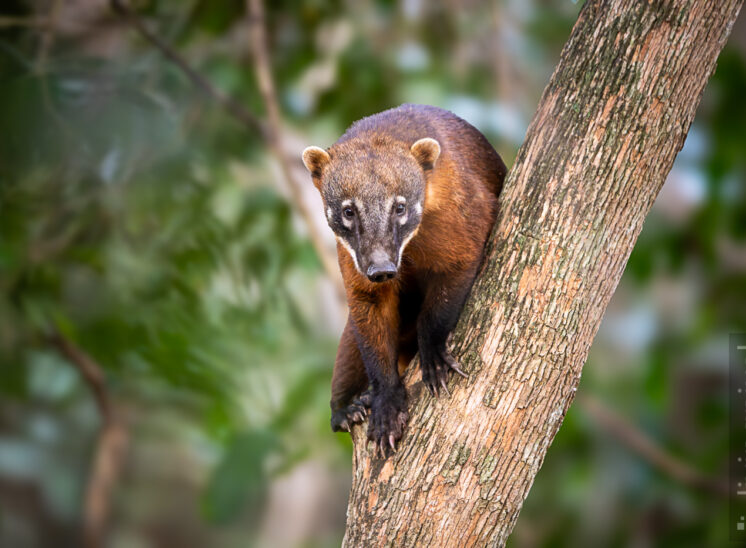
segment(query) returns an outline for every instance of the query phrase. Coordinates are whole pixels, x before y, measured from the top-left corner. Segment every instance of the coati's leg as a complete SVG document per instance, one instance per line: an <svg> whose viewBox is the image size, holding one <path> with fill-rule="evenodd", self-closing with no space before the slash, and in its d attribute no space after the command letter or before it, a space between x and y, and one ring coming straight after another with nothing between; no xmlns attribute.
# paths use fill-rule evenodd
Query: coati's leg
<svg viewBox="0 0 746 548"><path fill-rule="evenodd" d="M331 425L333 431L349 431L352 425L363 421L370 406L370 393L366 391L369 382L355 337L351 319L348 319L339 344L332 377L332 395L330 404L332 412Z"/></svg>
<svg viewBox="0 0 746 548"><path fill-rule="evenodd" d="M393 450L402 435L408 419L406 393L398 372L398 338L399 320L397 288L392 283L378 288L375 293L353 295L350 301L350 313L354 323L354 332L371 386L372 393L371 410L368 432L368 439L373 441L380 452L385 454L385 448L388 444Z"/></svg>
<svg viewBox="0 0 746 548"><path fill-rule="evenodd" d="M448 394L447 384L449 370L453 370L461 375L467 377L446 347L446 339L455 326L467 295L473 282L476 273L474 269L458 274L429 275L428 287L417 322L419 352L423 382L433 396L438 396L441 387Z"/></svg>

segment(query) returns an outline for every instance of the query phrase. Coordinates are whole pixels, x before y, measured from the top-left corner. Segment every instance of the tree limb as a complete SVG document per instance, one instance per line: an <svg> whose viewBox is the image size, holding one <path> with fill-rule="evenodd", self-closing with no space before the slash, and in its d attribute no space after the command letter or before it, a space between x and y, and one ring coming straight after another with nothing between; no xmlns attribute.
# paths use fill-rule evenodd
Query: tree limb
<svg viewBox="0 0 746 548"><path fill-rule="evenodd" d="M26 17L4 16L0 16L0 28L22 27L37 28L47 28L50 24L49 19L44 17Z"/></svg>
<svg viewBox="0 0 746 548"><path fill-rule="evenodd" d="M96 445L91 471L87 483L83 514L83 536L87 548L100 548L104 542L104 534L110 511L112 494L119 476L128 442L128 434L125 422L112 400L107 389L103 371L93 358L57 330L50 337L50 342L77 370L93 395L102 421Z"/></svg>
<svg viewBox="0 0 746 548"><path fill-rule="evenodd" d="M301 188L304 183L292 171L290 162L282 148L282 126L280 112L271 72L265 34L263 8L260 2L255 4L249 1L248 10L251 15L249 19L253 30L252 47L260 90L267 111L268 123L261 121L243 107L241 103L218 89L211 82L190 66L188 62L164 41L148 29L140 17L128 7L124 0L110 0L111 8L127 20L144 38L158 49L186 75L192 83L220 104L225 110L249 129L257 132L268 145L279 166L291 195L292 201L307 227L309 238L322 264L323 269L334 286L337 297L342 304L345 300L344 290L334 256L328 249L313 220L313 215L303 198Z"/></svg>
<svg viewBox="0 0 746 548"><path fill-rule="evenodd" d="M303 196L302 188L308 183L304 180L300 181L291 168L290 162L282 146L283 129L280 109L272 73L266 33L266 24L262 0L247 0L247 10L251 27L252 51L255 71L260 92L266 109L268 124L266 136L271 151L279 165L287 186L291 192L293 201L305 223L312 243L318 254L328 278L333 282L340 303L345 303L345 293L336 259L327 249L324 240L313 219L313 214Z"/></svg>
<svg viewBox="0 0 746 548"><path fill-rule="evenodd" d="M634 425L602 403L598 398L586 394L578 396L578 404L594 421L631 450L665 474L687 486L726 498L729 496L729 488L727 483L704 475L676 457L668 453Z"/></svg>
<svg viewBox="0 0 746 548"><path fill-rule="evenodd" d="M113 420L114 416L113 406L105 384L105 377L102 369L92 358L69 339L63 335L59 331L55 331L50 337L50 341L57 349L77 370L93 395L101 418L105 423Z"/></svg>
<svg viewBox="0 0 746 548"><path fill-rule="evenodd" d="M505 544L547 451L575 395L587 353L646 216L685 139L703 91L743 0L668 0L648 3L637 0L587 0L540 102L501 195L498 219L486 247L484 263L453 336L453 351L471 377L452 380L451 398L432 399L422 387L419 372L410 367L404 380L410 396L409 427L398 453L384 461L366 451L365 424L353 428L353 480L344 546L492 546Z"/></svg>
<svg viewBox="0 0 746 548"><path fill-rule="evenodd" d="M251 131L255 131L263 138L267 139L267 129L263 122L258 119L243 106L243 104L229 95L224 93L215 86L211 82L190 66L188 62L169 45L154 33L149 30L141 18L133 11L129 7L124 0L110 0L110 4L113 10L122 17L139 32L142 37L156 47L163 55L177 66L189 79L194 85L217 102L228 112Z"/></svg>
<svg viewBox="0 0 746 548"><path fill-rule="evenodd" d="M41 38L40 40L35 63L38 73L41 74L45 72L49 52L54 42L57 21L61 4L60 0L52 0L50 11L47 21L48 24L44 26L41 32Z"/></svg>

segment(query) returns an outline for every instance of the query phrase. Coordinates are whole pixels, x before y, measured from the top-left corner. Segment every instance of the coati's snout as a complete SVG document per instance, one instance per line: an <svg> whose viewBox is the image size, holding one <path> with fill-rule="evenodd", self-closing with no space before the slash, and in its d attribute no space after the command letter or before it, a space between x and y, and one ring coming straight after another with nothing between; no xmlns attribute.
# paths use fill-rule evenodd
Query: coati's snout
<svg viewBox="0 0 746 548"><path fill-rule="evenodd" d="M338 208L332 199L326 196L328 222L334 231L338 241L349 253L358 272L372 282L379 283L388 281L396 277L401 260L404 247L419 225L421 208L415 206L411 214L406 206L407 199L403 196L390 196L370 193L364 204L361 197L343 200ZM341 214L335 215L335 209L339 209Z"/></svg>
<svg viewBox="0 0 746 548"><path fill-rule="evenodd" d="M378 283L387 281L394 278L397 273L397 266L391 259L387 253L380 248L376 248L371 255L371 261L365 272L370 281Z"/></svg>
<svg viewBox="0 0 746 548"><path fill-rule="evenodd" d="M427 177L440 154L440 144L433 138L421 138L406 148L383 141L353 140L339 142L327 152L319 147L309 147L303 151L303 160L323 198L327 220L341 246L349 253L358 272L372 282L381 283L395 278L399 270L404 249L416 233L422 218Z"/></svg>
<svg viewBox="0 0 746 548"><path fill-rule="evenodd" d="M368 268L367 273L368 279L374 282L378 283L390 280L390 279L394 278L397 272L395 265L390 261L381 265L372 265Z"/></svg>

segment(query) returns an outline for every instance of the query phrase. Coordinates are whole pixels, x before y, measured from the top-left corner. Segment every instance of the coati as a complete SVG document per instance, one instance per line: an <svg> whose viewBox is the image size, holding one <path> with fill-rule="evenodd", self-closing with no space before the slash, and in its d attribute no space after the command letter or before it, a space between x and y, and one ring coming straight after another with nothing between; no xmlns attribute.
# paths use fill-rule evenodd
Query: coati
<svg viewBox="0 0 746 548"><path fill-rule="evenodd" d="M332 377L331 424L333 431L350 430L351 426L364 420L368 406L371 412L367 437L385 457L387 444L395 451L408 419L406 392L399 375L419 350L422 380L435 398L442 388L448 394L446 383L450 370L465 376L448 350L445 341L455 325L482 260L484 246L495 220L499 195L506 172L505 164L484 136L470 124L446 110L430 106L406 104L357 121L327 150L314 146L304 149L302 159L323 199L327 221L336 236L338 259L347 295L349 315L339 346Z"/></svg>

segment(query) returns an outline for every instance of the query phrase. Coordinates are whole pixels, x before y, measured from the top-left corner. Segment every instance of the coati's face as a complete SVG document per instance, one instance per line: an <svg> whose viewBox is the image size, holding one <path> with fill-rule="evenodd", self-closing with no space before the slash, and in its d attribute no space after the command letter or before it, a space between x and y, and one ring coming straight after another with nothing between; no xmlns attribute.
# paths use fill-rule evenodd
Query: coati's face
<svg viewBox="0 0 746 548"><path fill-rule="evenodd" d="M426 172L431 170L440 153L440 145L433 139L424 137L407 149L385 141L375 142L349 141L333 147L328 152L317 147L309 147L303 151L303 160L323 198L327 221L341 245L349 252L358 271L372 282L384 282L396 277L405 247L416 233L422 218L426 185Z"/></svg>

